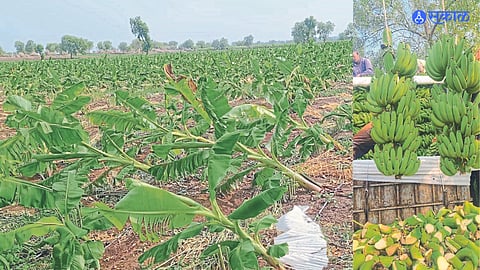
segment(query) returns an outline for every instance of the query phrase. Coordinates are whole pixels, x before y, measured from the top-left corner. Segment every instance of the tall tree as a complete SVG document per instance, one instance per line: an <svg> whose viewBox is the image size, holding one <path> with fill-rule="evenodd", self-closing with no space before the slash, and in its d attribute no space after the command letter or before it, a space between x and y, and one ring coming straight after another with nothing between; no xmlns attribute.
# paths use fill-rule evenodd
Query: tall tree
<svg viewBox="0 0 480 270"><path fill-rule="evenodd" d="M43 60L45 56L44 51L44 46L41 44L36 44L35 48L35 52L39 54L42 60Z"/></svg>
<svg viewBox="0 0 480 270"><path fill-rule="evenodd" d="M107 40L108 41L104 41L103 43L103 47L105 51L106 50L108 51L113 49L113 45L112 42Z"/></svg>
<svg viewBox="0 0 480 270"><path fill-rule="evenodd" d="M212 48L217 50L220 49L220 41L218 39L214 39L216 40L213 40L211 44Z"/></svg>
<svg viewBox="0 0 480 270"><path fill-rule="evenodd" d="M318 24L316 19L312 16L305 18L304 22L303 22L306 28L307 33L307 37L311 38L315 38L316 34L317 33L316 28Z"/></svg>
<svg viewBox="0 0 480 270"><path fill-rule="evenodd" d="M317 25L317 30L318 37L321 41L325 42L329 35L334 31L335 25L330 21L325 22L327 23L322 22L318 22Z"/></svg>
<svg viewBox="0 0 480 270"><path fill-rule="evenodd" d="M219 42L220 46L220 49L224 49L228 48L229 45L228 40L229 39L227 39L223 37L222 37Z"/></svg>
<svg viewBox="0 0 480 270"><path fill-rule="evenodd" d="M308 35L308 31L306 25L302 22L296 22L292 30L292 36L295 43L306 43L310 39Z"/></svg>
<svg viewBox="0 0 480 270"><path fill-rule="evenodd" d="M295 43L305 43L319 39L325 41L329 35L333 32L335 25L329 21L325 23L319 22L312 16L306 18L301 22L296 22L293 28L291 33Z"/></svg>
<svg viewBox="0 0 480 270"><path fill-rule="evenodd" d="M142 42L140 40L136 39L134 39L129 46L129 50L135 52L140 52L142 48Z"/></svg>
<svg viewBox="0 0 480 270"><path fill-rule="evenodd" d="M251 46L253 43L254 38L253 35L249 35L245 37L244 36L243 43L246 46Z"/></svg>
<svg viewBox="0 0 480 270"><path fill-rule="evenodd" d="M16 53L23 53L25 50L25 44L23 42L19 41L15 41L14 46L16 50Z"/></svg>
<svg viewBox="0 0 480 270"><path fill-rule="evenodd" d="M150 50L152 41L151 40L149 34L149 29L146 23L141 20L140 16L138 16L134 18L130 18L130 24L132 33L142 42L142 49L147 55L149 51Z"/></svg>
<svg viewBox="0 0 480 270"><path fill-rule="evenodd" d="M198 48L205 48L206 46L206 45L205 41L199 40L201 41L197 41L196 46Z"/></svg>
<svg viewBox="0 0 480 270"><path fill-rule="evenodd" d="M121 52L125 52L128 51L128 46L127 42L120 42L118 46L118 48Z"/></svg>
<svg viewBox="0 0 480 270"><path fill-rule="evenodd" d="M168 44L169 48L172 49L176 49L178 44L178 42L176 41L169 41Z"/></svg>
<svg viewBox="0 0 480 270"><path fill-rule="evenodd" d="M105 50L104 45L102 41L99 41L96 46L99 52L100 51L104 51Z"/></svg>
<svg viewBox="0 0 480 270"><path fill-rule="evenodd" d="M45 48L49 53L58 52L59 52L59 44L57 43L47 43Z"/></svg>
<svg viewBox="0 0 480 270"><path fill-rule="evenodd" d="M45 47L41 44L36 44L35 48L35 52L39 54L43 54L44 48Z"/></svg>
<svg viewBox="0 0 480 270"><path fill-rule="evenodd" d="M194 44L193 40L189 39L187 40L180 45L180 48L187 49L192 49L194 48Z"/></svg>
<svg viewBox="0 0 480 270"><path fill-rule="evenodd" d="M86 53L88 51L92 48L93 48L93 42L86 39L81 38L69 35L64 35L61 40L60 47L61 51L66 52L70 54L70 58L73 58L74 55Z"/></svg>
<svg viewBox="0 0 480 270"><path fill-rule="evenodd" d="M34 52L35 51L35 47L36 45L34 41L32 40L28 40L26 44L25 45L25 53L30 54Z"/></svg>
<svg viewBox="0 0 480 270"><path fill-rule="evenodd" d="M354 39L358 38L357 35L357 31L355 27L354 23L350 23L346 26L348 27L342 32L338 35L339 40L349 40L354 41Z"/></svg>

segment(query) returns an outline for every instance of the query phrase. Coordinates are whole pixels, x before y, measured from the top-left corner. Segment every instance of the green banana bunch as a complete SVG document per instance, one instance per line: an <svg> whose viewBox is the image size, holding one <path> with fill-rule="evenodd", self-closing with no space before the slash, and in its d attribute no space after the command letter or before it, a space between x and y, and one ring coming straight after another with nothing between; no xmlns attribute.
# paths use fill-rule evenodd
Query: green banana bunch
<svg viewBox="0 0 480 270"><path fill-rule="evenodd" d="M383 110L388 105L392 105L398 103L401 98L407 93L410 88L412 84L411 80L404 77L399 78L398 74L387 73L378 77L371 83L369 92L367 95L367 101L372 107L377 108L375 113L379 113L379 110Z"/></svg>
<svg viewBox="0 0 480 270"><path fill-rule="evenodd" d="M366 102L362 101L354 101L352 104L353 113L369 112L365 105L367 104Z"/></svg>
<svg viewBox="0 0 480 270"><path fill-rule="evenodd" d="M446 135L441 133L438 137L438 147L441 158L440 159L440 167L442 172L446 175L450 176L454 175L458 172L462 173L469 173L472 167L476 168L478 161L478 157L480 153L478 140L476 140L474 135L464 137L459 129L455 132L451 132Z"/></svg>
<svg viewBox="0 0 480 270"><path fill-rule="evenodd" d="M446 35L443 35L440 40L434 43L428 52L428 55L426 59L426 67L427 75L431 77L434 81L441 81L445 78L448 66L451 59L458 64L460 57L463 55L465 39L463 37L455 46L455 42L453 38Z"/></svg>
<svg viewBox="0 0 480 270"><path fill-rule="evenodd" d="M441 81L444 79L448 63L449 56L447 52L449 50L445 47L451 45L446 42L438 41L434 43L428 52L428 56L426 58L426 69L427 75L431 77L434 81Z"/></svg>
<svg viewBox="0 0 480 270"><path fill-rule="evenodd" d="M393 67L392 72L397 74L401 77L406 77L411 78L416 74L417 68L417 56L410 51L410 45L402 42L397 46L397 56L396 61Z"/></svg>
<svg viewBox="0 0 480 270"><path fill-rule="evenodd" d="M414 90L409 90L399 101L396 108L397 113L402 113L406 117L411 117L411 119L415 119L420 113L421 109L420 99L416 98L416 94Z"/></svg>
<svg viewBox="0 0 480 270"><path fill-rule="evenodd" d="M368 123L372 121L372 117L371 113L360 112L362 113L354 114L353 115L353 125L360 128L364 126Z"/></svg>
<svg viewBox="0 0 480 270"><path fill-rule="evenodd" d="M475 140L475 136L471 135L466 137L463 136L460 130L455 131L457 132L451 132L447 135L443 134L438 135L438 146L439 152L442 157L446 157L451 158L456 160L459 159L467 160L471 158L476 152Z"/></svg>
<svg viewBox="0 0 480 270"><path fill-rule="evenodd" d="M466 91L470 94L477 93L480 89L480 62L476 62L473 58L473 53L467 54L462 54L458 62L451 60L446 70L445 82L448 88L458 92Z"/></svg>
<svg viewBox="0 0 480 270"><path fill-rule="evenodd" d="M440 159L440 168L443 173L448 176L452 176L456 174L458 172L458 168L456 164L456 160L451 158L441 156Z"/></svg>
<svg viewBox="0 0 480 270"><path fill-rule="evenodd" d="M371 130L370 135L374 141L378 144L383 144L391 142L402 143L406 141L410 138L416 138L418 135L418 129L415 128L415 124L410 116L405 117L402 113L398 113L395 111L390 112L384 112L377 116L372 119L373 126ZM408 148L412 149L409 144Z"/></svg>
<svg viewBox="0 0 480 270"><path fill-rule="evenodd" d="M467 114L465 103L460 93L455 94L451 93L443 93L435 96L431 103L432 112L431 119L433 125L439 128L442 128L447 125L454 124L460 126L462 121L463 116Z"/></svg>
<svg viewBox="0 0 480 270"><path fill-rule="evenodd" d="M370 134L373 140L378 144L384 144L389 142L393 142L394 138L395 127L397 118L395 112L384 112L377 116L373 118L372 121L373 126Z"/></svg>
<svg viewBox="0 0 480 270"><path fill-rule="evenodd" d="M471 161L472 159L470 166L471 164L471 167L476 169L480 169L480 140L475 140L474 144L475 144L476 153L472 156Z"/></svg>
<svg viewBox="0 0 480 270"><path fill-rule="evenodd" d="M391 143L380 146L377 143L374 148L374 161L377 167L381 173L387 176L395 175L398 180L403 175L408 176L413 175L417 172L420 165L420 161L417 157L416 153L411 151L407 149L403 149L401 145L396 147Z"/></svg>
<svg viewBox="0 0 480 270"><path fill-rule="evenodd" d="M480 118L478 115L478 106L474 105L473 103L469 103L466 107L466 114L462 117L460 126L460 130L464 136L476 135L480 135Z"/></svg>

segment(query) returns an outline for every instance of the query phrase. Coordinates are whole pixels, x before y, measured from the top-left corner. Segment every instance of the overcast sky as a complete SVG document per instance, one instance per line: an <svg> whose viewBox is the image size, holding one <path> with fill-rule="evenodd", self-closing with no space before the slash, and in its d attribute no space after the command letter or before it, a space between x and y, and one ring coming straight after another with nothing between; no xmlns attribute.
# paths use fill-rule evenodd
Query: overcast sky
<svg viewBox="0 0 480 270"><path fill-rule="evenodd" d="M224 37L230 42L240 40L252 33L254 41L290 40L293 25L309 16L313 16L319 21L332 21L335 25L333 36L343 31L349 22L353 22L352 8L354 0L241 0L205 0L201 1L187 0L178 1L170 0L65 0L11 0L1 2L2 14L0 18L0 47L7 51L14 51L14 41L19 40L25 43L30 39L44 45L48 42L59 42L63 35L68 34L92 40L95 44L99 41L110 40L115 47L122 41L130 42L134 37L130 31L129 18L139 16L149 26L151 38L157 41L169 41L174 40L180 43L188 39L210 41Z"/></svg>

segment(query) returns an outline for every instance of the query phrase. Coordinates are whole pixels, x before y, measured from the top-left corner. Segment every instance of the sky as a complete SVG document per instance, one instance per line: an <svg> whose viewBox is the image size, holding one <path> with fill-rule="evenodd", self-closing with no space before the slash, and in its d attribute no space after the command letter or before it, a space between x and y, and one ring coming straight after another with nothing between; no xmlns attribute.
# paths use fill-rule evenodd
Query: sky
<svg viewBox="0 0 480 270"><path fill-rule="evenodd" d="M30 39L39 44L54 42L59 43L62 36L67 34L85 38L94 42L110 40L116 48L121 41L129 43L135 38L130 30L129 19L138 16L149 26L151 38L156 41L168 42L173 40L181 43L189 38L194 41L203 40L207 42L224 37L230 42L241 40L250 34L254 36L254 41L291 40L291 30L295 23L303 20L311 15L318 21L332 21L335 25L333 36L344 31L349 22L353 22L353 0L238 0L205 0L201 1L187 0L178 1L170 0L51 0L9 0L2 3L2 14L0 18L0 47L9 52L14 51L14 42L19 40L25 43Z"/></svg>

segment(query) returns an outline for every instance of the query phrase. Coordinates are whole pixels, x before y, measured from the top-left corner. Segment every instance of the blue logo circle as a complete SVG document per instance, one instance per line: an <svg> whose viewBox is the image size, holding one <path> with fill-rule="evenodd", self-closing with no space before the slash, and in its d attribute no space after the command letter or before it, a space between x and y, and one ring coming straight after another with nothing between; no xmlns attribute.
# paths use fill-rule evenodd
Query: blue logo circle
<svg viewBox="0 0 480 270"><path fill-rule="evenodd" d="M417 10L412 13L412 19L415 24L421 24L425 23L426 19L426 13L422 10Z"/></svg>

